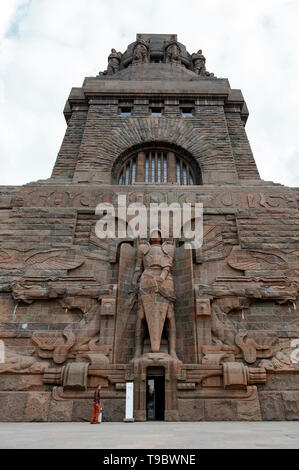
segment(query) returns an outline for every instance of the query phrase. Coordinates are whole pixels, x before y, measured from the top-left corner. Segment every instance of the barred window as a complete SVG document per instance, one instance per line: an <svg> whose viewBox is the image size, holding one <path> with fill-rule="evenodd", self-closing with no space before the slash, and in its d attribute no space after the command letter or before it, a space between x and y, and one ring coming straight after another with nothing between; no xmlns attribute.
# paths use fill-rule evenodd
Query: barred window
<svg viewBox="0 0 299 470"><path fill-rule="evenodd" d="M165 184L170 183L184 185L194 185L195 177L190 165L184 158L171 152L160 150L151 150L153 151L139 152L128 158L119 171L117 179L119 185L134 185L135 183L158 184Z"/></svg>

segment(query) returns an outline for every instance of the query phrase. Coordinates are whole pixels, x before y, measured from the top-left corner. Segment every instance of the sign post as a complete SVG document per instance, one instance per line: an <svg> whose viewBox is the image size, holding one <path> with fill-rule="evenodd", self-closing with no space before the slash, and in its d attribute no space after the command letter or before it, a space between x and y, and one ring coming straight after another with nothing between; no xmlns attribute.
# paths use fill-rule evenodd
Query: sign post
<svg viewBox="0 0 299 470"><path fill-rule="evenodd" d="M126 415L124 421L125 422L134 422L133 411L133 407L134 387L134 383L132 382L127 382L126 385Z"/></svg>
<svg viewBox="0 0 299 470"><path fill-rule="evenodd" d="M0 340L0 364L5 363L5 348L4 341L2 340Z"/></svg>

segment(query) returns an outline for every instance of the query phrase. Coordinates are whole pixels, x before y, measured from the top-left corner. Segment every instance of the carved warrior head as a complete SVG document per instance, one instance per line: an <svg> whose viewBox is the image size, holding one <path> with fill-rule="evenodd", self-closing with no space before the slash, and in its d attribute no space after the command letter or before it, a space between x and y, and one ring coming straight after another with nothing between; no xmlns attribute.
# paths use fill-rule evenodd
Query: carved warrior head
<svg viewBox="0 0 299 470"><path fill-rule="evenodd" d="M108 61L112 59L117 59L119 62L121 58L121 52L117 52L115 49L111 49L111 52L108 57Z"/></svg>
<svg viewBox="0 0 299 470"><path fill-rule="evenodd" d="M134 46L136 47L137 44L141 44L145 46L148 50L149 46L149 41L146 41L142 35L139 35L136 40L136 43L138 43Z"/></svg>
<svg viewBox="0 0 299 470"><path fill-rule="evenodd" d="M166 63L171 62L176 63L180 63L180 58L181 50L174 36L165 46L165 61Z"/></svg>
<svg viewBox="0 0 299 470"><path fill-rule="evenodd" d="M166 52L169 53L169 52L174 53L180 54L181 52L181 50L177 42L177 41L174 40L170 42L166 45Z"/></svg>
<svg viewBox="0 0 299 470"><path fill-rule="evenodd" d="M134 53L137 49L137 51L144 51L144 53L148 53L149 49L149 45L148 41L144 40L142 36L141 36L137 38L136 43L134 47Z"/></svg>
<svg viewBox="0 0 299 470"><path fill-rule="evenodd" d="M160 230L158 229L153 229L150 234L150 243L153 244L161 244L162 240L162 235Z"/></svg>
<svg viewBox="0 0 299 470"><path fill-rule="evenodd" d="M144 40L142 36L139 36L134 47L132 63L138 63L149 62L149 44L148 42Z"/></svg>

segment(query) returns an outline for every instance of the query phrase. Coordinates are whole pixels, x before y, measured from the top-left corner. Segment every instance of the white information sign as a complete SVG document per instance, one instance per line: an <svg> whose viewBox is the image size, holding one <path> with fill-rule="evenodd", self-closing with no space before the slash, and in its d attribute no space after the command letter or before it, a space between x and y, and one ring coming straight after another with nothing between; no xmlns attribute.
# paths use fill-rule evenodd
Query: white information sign
<svg viewBox="0 0 299 470"><path fill-rule="evenodd" d="M0 364L3 363L5 363L5 346L3 341L1 339L0 342Z"/></svg>
<svg viewBox="0 0 299 470"><path fill-rule="evenodd" d="M132 422L134 421L133 414L133 405L134 387L134 383L132 382L127 382L126 385L126 415L124 421L127 422Z"/></svg>

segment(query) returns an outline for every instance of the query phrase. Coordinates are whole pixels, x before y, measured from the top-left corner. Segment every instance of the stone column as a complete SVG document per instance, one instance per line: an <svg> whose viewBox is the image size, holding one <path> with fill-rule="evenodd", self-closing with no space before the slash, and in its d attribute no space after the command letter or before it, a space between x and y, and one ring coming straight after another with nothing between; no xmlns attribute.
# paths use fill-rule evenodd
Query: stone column
<svg viewBox="0 0 299 470"><path fill-rule="evenodd" d="M164 417L165 421L178 421L179 419L178 409L177 394L177 375L179 371L180 365L179 361L171 360L165 365L165 415Z"/></svg>
<svg viewBox="0 0 299 470"><path fill-rule="evenodd" d="M168 182L171 183L175 183L177 182L176 171L176 160L175 156L173 152L168 152L167 157L167 166Z"/></svg>
<svg viewBox="0 0 299 470"><path fill-rule="evenodd" d="M136 182L145 182L145 153L143 152L138 152L137 160L136 165Z"/></svg>

